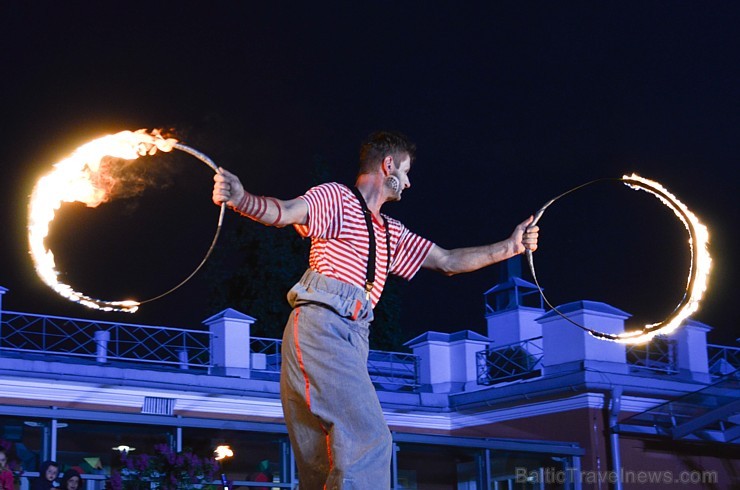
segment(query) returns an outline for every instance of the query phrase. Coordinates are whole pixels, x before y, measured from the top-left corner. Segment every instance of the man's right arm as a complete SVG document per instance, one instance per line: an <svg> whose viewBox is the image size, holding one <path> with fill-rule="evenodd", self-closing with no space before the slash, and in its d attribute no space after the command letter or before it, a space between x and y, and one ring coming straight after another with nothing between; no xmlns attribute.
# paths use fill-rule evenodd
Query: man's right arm
<svg viewBox="0 0 740 490"><path fill-rule="evenodd" d="M308 215L308 207L304 199L298 198L290 200L282 200L271 197L257 196L247 192L237 176L222 168L214 176L213 202L220 206L223 202L239 213L265 225L281 227L291 225L307 223Z"/></svg>
<svg viewBox="0 0 740 490"><path fill-rule="evenodd" d="M533 220L532 215L526 220L520 223L508 239L488 245L447 250L435 245L430 251L421 267L441 272L449 276L460 273L471 272L520 254L527 250L534 252L537 248L539 226L530 226Z"/></svg>

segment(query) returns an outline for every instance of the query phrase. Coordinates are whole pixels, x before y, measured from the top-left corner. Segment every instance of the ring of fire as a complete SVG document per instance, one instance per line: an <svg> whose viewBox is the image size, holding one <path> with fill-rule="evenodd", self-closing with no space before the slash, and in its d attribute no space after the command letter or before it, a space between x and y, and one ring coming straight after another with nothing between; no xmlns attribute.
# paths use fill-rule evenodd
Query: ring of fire
<svg viewBox="0 0 740 490"><path fill-rule="evenodd" d="M132 160L145 155L153 155L158 151L169 152L176 148L197 158L218 173L218 168L209 157L171 138L166 139L156 130L149 133L142 129L135 132L125 131L95 139L79 147L68 157L56 163L52 172L40 178L34 187L29 204L29 218L28 229L29 251L36 271L42 281L63 297L91 308L106 311L135 312L141 304L156 300L178 289L196 274L205 263L214 248L222 227L225 205L221 206L217 227L211 245L200 263L185 279L164 293L144 301L128 300L100 300L77 291L70 286L59 281L53 254L46 246L44 242L56 212L64 202L80 202L94 208L108 199L107 190L100 185L101 162L104 157L112 157L124 160Z"/></svg>
<svg viewBox="0 0 740 490"><path fill-rule="evenodd" d="M550 200L536 212L532 225L536 224L549 206L562 197L592 184L604 181L619 181L633 189L646 191L654 196L673 211L688 231L691 257L691 262L685 292L683 298L670 315L665 319L653 324L648 324L637 330L616 334L601 332L581 325L562 313L548 301L537 279L534 263L533 255L528 249L526 254L530 270L540 294L544 301L553 311L572 324L586 331L598 339L624 343L636 344L648 341L657 335L665 335L677 329L683 321L698 310L699 305L707 286L707 281L711 264L711 259L708 249L709 234L707 229L684 204L657 182L633 174L615 178L597 179L578 186L567 191Z"/></svg>

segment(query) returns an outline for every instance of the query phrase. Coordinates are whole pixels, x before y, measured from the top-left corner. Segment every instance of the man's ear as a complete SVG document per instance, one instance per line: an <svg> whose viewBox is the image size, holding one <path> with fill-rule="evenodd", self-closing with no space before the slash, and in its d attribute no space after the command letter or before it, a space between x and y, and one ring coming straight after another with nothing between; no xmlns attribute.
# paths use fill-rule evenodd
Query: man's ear
<svg viewBox="0 0 740 490"><path fill-rule="evenodd" d="M393 169L394 163L393 157L391 155L387 155L383 160L381 166L384 176L386 176L390 175Z"/></svg>

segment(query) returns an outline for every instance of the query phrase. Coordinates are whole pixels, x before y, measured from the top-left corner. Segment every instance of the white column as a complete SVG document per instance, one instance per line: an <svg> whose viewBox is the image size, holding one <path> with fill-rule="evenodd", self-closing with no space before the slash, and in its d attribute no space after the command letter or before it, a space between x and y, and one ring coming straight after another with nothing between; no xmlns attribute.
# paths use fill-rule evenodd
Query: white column
<svg viewBox="0 0 740 490"><path fill-rule="evenodd" d="M202 322L209 327L212 334L211 351L214 373L232 376L249 377L250 371L250 327L257 319L232 309L228 308Z"/></svg>
<svg viewBox="0 0 740 490"><path fill-rule="evenodd" d="M707 347L707 333L712 330L709 326L694 320L686 320L682 326L677 330L674 336L677 342L677 362L679 370L684 371L688 371L692 377L698 381L710 382Z"/></svg>
<svg viewBox="0 0 740 490"><path fill-rule="evenodd" d="M419 360L419 381L422 386L422 390L436 392L448 392L450 389L451 378L450 365L450 346L448 340L449 334L439 332L429 331L403 344L411 349L414 355L418 356Z"/></svg>
<svg viewBox="0 0 740 490"><path fill-rule="evenodd" d="M182 452L183 448L183 431L182 427L177 427L176 430L176 452L178 453Z"/></svg>
<svg viewBox="0 0 740 490"><path fill-rule="evenodd" d="M477 353L486 349L490 342L488 338L471 331L463 331L452 335L453 339L450 345L450 358L452 382L456 386L461 383L461 390L467 390L480 388L477 383L477 377L478 373L477 364ZM455 340L454 335L458 335L462 338ZM464 336L458 334L464 334Z"/></svg>
<svg viewBox="0 0 740 490"><path fill-rule="evenodd" d="M487 334L491 341L491 348L495 348L514 343L516 343L538 337L542 335L542 329L540 324L535 320L545 314L544 310L537 308L531 308L519 307L517 308L493 313L486 315L487 327Z"/></svg>
<svg viewBox="0 0 740 490"><path fill-rule="evenodd" d="M53 461L57 461L58 429L58 420L55 418L51 420L50 435L50 454L49 458Z"/></svg>
<svg viewBox="0 0 740 490"><path fill-rule="evenodd" d="M574 363L592 364L601 363L604 369L610 369L622 372L627 372L625 344L597 339L584 330L564 319L553 310L536 320L542 325L543 339L543 369L547 372L557 371L557 367L569 365L571 369ZM615 334L624 332L624 322L631 315L605 303L592 301L579 301L556 307L559 311L580 325L598 331Z"/></svg>
<svg viewBox="0 0 740 490"><path fill-rule="evenodd" d="M452 393L465 390L466 386L475 386L477 377L476 353L486 347L490 340L483 336L471 331L462 331L451 334L429 331L403 344L412 349L414 355L419 356L420 381L423 390L427 390L436 393Z"/></svg>
<svg viewBox="0 0 740 490"><path fill-rule="evenodd" d="M97 362L102 363L106 363L108 354L108 346L110 339L110 331L100 330L95 332L94 333L94 338L96 345L96 358Z"/></svg>

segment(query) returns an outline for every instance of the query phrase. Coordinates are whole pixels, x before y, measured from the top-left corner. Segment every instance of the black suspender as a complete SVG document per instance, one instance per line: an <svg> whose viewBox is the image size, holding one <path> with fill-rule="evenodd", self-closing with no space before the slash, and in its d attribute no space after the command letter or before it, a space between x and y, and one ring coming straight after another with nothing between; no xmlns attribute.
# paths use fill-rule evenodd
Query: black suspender
<svg viewBox="0 0 740 490"><path fill-rule="evenodd" d="M365 284L366 299L370 299L370 294L374 286L376 272L375 268L376 256L376 243L374 229L372 222L372 215L363 196L356 187L352 187L351 189L357 198L363 210L368 231L369 239L369 248L368 261ZM387 222L383 217L383 223L386 230L387 264L386 275L390 274L391 253L390 244L390 234Z"/></svg>

